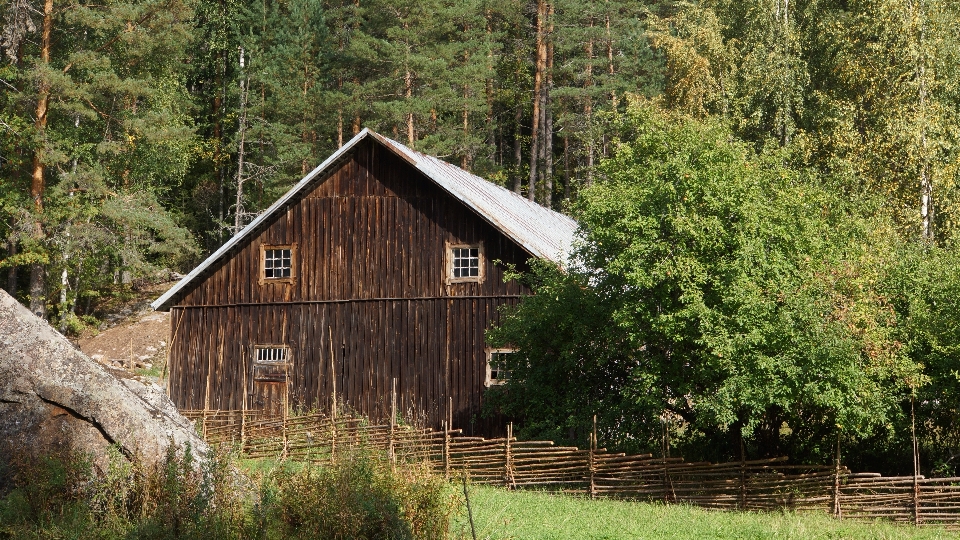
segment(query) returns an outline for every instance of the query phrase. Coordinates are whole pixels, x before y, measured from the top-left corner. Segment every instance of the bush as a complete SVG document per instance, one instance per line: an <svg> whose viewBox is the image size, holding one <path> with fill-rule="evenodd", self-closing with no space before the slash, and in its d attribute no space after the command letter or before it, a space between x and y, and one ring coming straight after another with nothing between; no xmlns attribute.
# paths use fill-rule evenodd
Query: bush
<svg viewBox="0 0 960 540"><path fill-rule="evenodd" d="M366 452L357 452L327 467L293 469L281 468L272 476L276 486L276 509L285 537L302 538L442 539L447 537L450 516L456 507L456 499L449 495L446 483L426 469L407 465L393 468L380 457Z"/></svg>
<svg viewBox="0 0 960 540"><path fill-rule="evenodd" d="M128 459L113 449L106 472L95 473L89 457L68 451L43 456L21 451L0 451L5 462L0 470L0 494L0 539L37 538L169 539L316 538L439 539L448 538L450 517L459 505L452 489L426 467L407 464L392 466L376 454L360 451L343 457L333 466L282 464L265 473L243 474L229 455L221 453L199 463L190 452L171 448L159 463L148 465L138 458Z"/></svg>

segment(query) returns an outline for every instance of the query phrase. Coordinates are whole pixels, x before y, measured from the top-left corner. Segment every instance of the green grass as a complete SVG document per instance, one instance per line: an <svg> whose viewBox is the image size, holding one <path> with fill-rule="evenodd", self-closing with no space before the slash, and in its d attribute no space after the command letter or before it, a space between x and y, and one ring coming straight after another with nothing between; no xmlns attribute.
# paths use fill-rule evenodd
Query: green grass
<svg viewBox="0 0 960 540"><path fill-rule="evenodd" d="M709 511L688 506L655 504L610 500L590 500L586 498L528 491L512 492L498 488L471 486L469 493L478 539L521 539L525 540L568 539L789 539L801 540L842 539L872 540L958 538L958 534L935 528L923 528L880 522L837 521L829 516L810 513L765 513ZM463 538L470 538L470 529L465 510L455 518L453 533Z"/></svg>

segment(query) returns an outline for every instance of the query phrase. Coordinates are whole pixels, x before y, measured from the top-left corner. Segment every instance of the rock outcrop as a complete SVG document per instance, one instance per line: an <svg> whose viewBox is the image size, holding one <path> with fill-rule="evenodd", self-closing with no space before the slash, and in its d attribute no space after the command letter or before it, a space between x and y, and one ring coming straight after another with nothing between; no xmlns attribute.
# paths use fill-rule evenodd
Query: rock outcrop
<svg viewBox="0 0 960 540"><path fill-rule="evenodd" d="M205 442L198 436L192 424L180 414L158 386L144 384L132 379L120 379L108 372L105 367L90 359L42 319L37 317L4 291L0 290L0 445L9 449L23 448L40 452L67 447L90 454L98 465L103 465L109 446L117 444L125 455L136 455L149 463L163 456L171 443L181 447L190 446L195 456L203 459L209 451Z"/></svg>

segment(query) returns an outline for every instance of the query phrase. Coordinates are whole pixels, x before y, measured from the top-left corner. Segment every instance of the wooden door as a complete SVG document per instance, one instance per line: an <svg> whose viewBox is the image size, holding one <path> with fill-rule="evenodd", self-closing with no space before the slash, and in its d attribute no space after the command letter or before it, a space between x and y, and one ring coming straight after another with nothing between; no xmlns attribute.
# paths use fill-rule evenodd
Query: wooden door
<svg viewBox="0 0 960 540"><path fill-rule="evenodd" d="M280 345L256 346L253 352L254 357L252 378L253 384L251 410L261 411L265 416L283 416L288 406L289 378L291 373L292 355L289 347Z"/></svg>

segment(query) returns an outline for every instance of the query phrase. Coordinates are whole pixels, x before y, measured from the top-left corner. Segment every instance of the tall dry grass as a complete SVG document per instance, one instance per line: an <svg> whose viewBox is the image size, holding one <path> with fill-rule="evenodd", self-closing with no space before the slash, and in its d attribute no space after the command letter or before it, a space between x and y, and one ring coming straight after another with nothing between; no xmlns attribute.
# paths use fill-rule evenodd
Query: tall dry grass
<svg viewBox="0 0 960 540"><path fill-rule="evenodd" d="M40 455L8 450L0 472L0 539L57 538L136 539L354 539L448 539L450 518L460 505L454 490L422 464L390 464L382 454L360 448L340 456L336 464L317 465L282 463L243 468L235 457L223 450L209 460L198 463L188 449L170 449L162 460L152 465L113 451L106 471L95 471L88 457L68 450Z"/></svg>

